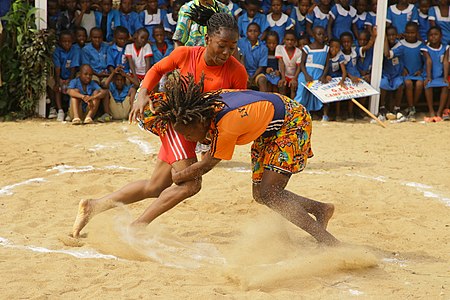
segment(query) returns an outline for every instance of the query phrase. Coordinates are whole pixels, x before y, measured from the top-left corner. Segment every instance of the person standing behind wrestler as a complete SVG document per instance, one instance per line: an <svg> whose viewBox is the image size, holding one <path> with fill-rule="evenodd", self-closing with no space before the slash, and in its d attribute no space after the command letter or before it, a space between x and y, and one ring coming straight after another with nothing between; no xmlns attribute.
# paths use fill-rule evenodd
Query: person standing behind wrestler
<svg viewBox="0 0 450 300"><path fill-rule="evenodd" d="M217 13L213 10L203 8L193 7L191 18L202 26L206 25L207 31L205 38L206 46L187 47L183 46L178 47L169 55L153 66L147 73L142 83L135 103L130 115L130 122L138 117L142 120L145 106L149 104L148 92L152 91L166 73L179 69L181 75L194 74L196 82L200 80L203 73L205 77L204 92L211 91L223 88L240 89L246 89L247 77L244 66L232 56L237 47L238 35L238 28L236 20L230 15L226 13ZM201 188L201 177L178 185L172 185L172 168L178 172L197 162L195 150L196 143L186 141L184 137L175 132L171 126L161 138L162 143L155 168L151 178L134 182L111 194L99 199L82 199L79 204L78 214L73 227L72 236L78 237L82 229L94 215L119 205L133 203L148 198L157 198L132 225L147 225L157 217L184 200L198 193Z"/></svg>

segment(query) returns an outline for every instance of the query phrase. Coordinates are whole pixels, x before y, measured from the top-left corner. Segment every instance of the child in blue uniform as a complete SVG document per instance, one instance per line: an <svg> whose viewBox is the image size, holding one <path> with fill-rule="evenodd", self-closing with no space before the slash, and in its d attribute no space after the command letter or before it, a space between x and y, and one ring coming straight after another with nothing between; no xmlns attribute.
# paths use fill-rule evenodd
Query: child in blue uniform
<svg viewBox="0 0 450 300"><path fill-rule="evenodd" d="M117 9L112 9L112 0L102 0L101 5L102 11L95 11L96 27L102 28L103 34L103 39L108 42L113 41L113 35L115 27L120 26L120 15Z"/></svg>
<svg viewBox="0 0 450 300"><path fill-rule="evenodd" d="M314 7L313 11L307 15L307 19L306 28L307 34L311 37L313 37L313 28L320 26L326 29L328 28L329 14L331 7L331 0L320 0L316 7ZM329 37L328 37L326 32L325 42Z"/></svg>
<svg viewBox="0 0 450 300"><path fill-rule="evenodd" d="M420 39L424 42L428 41L427 40L427 34L430 27L429 15L429 11L431 4L431 0L419 0L418 4L419 6L418 17L419 31Z"/></svg>
<svg viewBox="0 0 450 300"><path fill-rule="evenodd" d="M302 85L315 80L319 80L325 82L329 61L329 47L325 43L326 36L324 27L318 26L313 28L313 34L314 42L306 46L302 50L302 58L300 67L301 73L298 77L298 83L296 96L294 99L305 107L309 111L318 111L322 108L323 103Z"/></svg>
<svg viewBox="0 0 450 300"><path fill-rule="evenodd" d="M371 79L371 74L373 59L373 47L372 47L364 52L361 50L368 45L371 40L372 36L368 30L364 30L359 33L359 37L357 41L356 51L358 55L357 65L356 65L359 72L361 76L365 81L370 83Z"/></svg>
<svg viewBox="0 0 450 300"><path fill-rule="evenodd" d="M119 10L120 21L120 25L126 28L131 36L134 35L135 31L140 28L141 25L139 23L139 17L137 12L133 11L132 6L132 0L121 0Z"/></svg>
<svg viewBox="0 0 450 300"><path fill-rule="evenodd" d="M357 20L357 12L355 8L349 5L349 0L340 0L340 4L335 4L331 9L329 15L328 29L328 34L329 38L340 38L341 34L345 32L352 32L353 25Z"/></svg>
<svg viewBox="0 0 450 300"><path fill-rule="evenodd" d="M306 22L307 24L306 16L308 12L308 10L311 5L311 1L309 0L299 0L298 2L298 6L294 6L292 10L291 11L290 18L294 20L295 22L295 27L294 27L297 37L304 35L306 32Z"/></svg>
<svg viewBox="0 0 450 300"><path fill-rule="evenodd" d="M151 47L153 55L150 60L152 65L156 64L158 62L163 58L169 55L174 49L174 48L173 44L167 41L166 37L166 33L163 26L162 25L158 25L154 27L153 34L153 38L155 39L155 43L151 44Z"/></svg>
<svg viewBox="0 0 450 300"><path fill-rule="evenodd" d="M423 80L424 62L421 53L421 49L425 46L422 42L418 40L418 25L413 22L409 22L406 26L404 35L405 39L400 41L404 48L404 76L405 91L407 103L408 103L407 116L410 121L415 121L415 104L417 104L422 94L423 88L424 87Z"/></svg>
<svg viewBox="0 0 450 300"><path fill-rule="evenodd" d="M429 111L429 116L424 118L425 122L438 122L442 121L443 110L444 110L447 100L448 90L448 51L449 45L442 45L442 30L438 27L433 27L429 30L428 37L428 44L421 49L426 61L425 95ZM433 88L437 88L441 89L439 107L437 111L434 110L433 103Z"/></svg>
<svg viewBox="0 0 450 300"><path fill-rule="evenodd" d="M397 30L399 34L403 34L405 30L406 24L411 21L418 22L418 13L417 9L413 4L409 4L408 0L398 0L398 3L393 5L389 6L387 14L387 20L388 25L394 26Z"/></svg>
<svg viewBox="0 0 450 300"><path fill-rule="evenodd" d="M109 73L107 67L107 54L109 46L103 42L103 34L101 28L96 27L91 30L90 34L92 42L87 44L82 50L81 55L81 64L86 64L90 65L93 70L94 74L94 80L100 83L103 78L107 77Z"/></svg>
<svg viewBox="0 0 450 300"><path fill-rule="evenodd" d="M243 55L244 59L244 65L247 71L248 77L249 77L247 87L259 87L264 76L263 71L267 66L268 50L266 46L258 37L260 34L260 30L259 25L255 23L251 23L247 28L247 38L240 38L237 45Z"/></svg>
<svg viewBox="0 0 450 300"><path fill-rule="evenodd" d="M269 26L269 30L278 32L279 38L279 43L282 43L286 30L293 29L294 27L294 23L292 19L287 15L282 12L282 0L272 0L271 9L272 12L267 15L267 22Z"/></svg>
<svg viewBox="0 0 450 300"><path fill-rule="evenodd" d="M185 2L182 0L178 0L173 2L172 7L172 11L166 15L166 16L163 21L164 28L167 33L167 37L168 39L172 39L172 37L176 29L179 11L181 7Z"/></svg>
<svg viewBox="0 0 450 300"><path fill-rule="evenodd" d="M380 83L380 116L381 120L388 118L391 119L395 119L400 111L400 105L403 95L403 68L404 68L402 55L403 57L404 48L401 43L397 42L397 29L393 26L389 26L386 30L386 35L384 47L384 54L382 76ZM393 97L394 114L390 113L386 110L385 103L386 96L388 91L396 92L394 98Z"/></svg>
<svg viewBox="0 0 450 300"><path fill-rule="evenodd" d="M279 38L277 33L274 31L268 31L265 42L268 49L267 67L265 70L265 78L261 79L259 83L259 90L263 92L279 92L278 85L281 78L281 73L280 73L278 60L275 55L276 48L278 45Z"/></svg>
<svg viewBox="0 0 450 300"><path fill-rule="evenodd" d="M146 28L149 33L149 42L154 43L155 41L153 37L153 28L159 24L163 24L163 20L165 19L167 14L166 10L158 8L158 0L148 0L147 3L146 9L139 14L139 21L142 26Z"/></svg>
<svg viewBox="0 0 450 300"><path fill-rule="evenodd" d="M130 74L126 74L123 70L121 65L113 70L109 76L106 80L104 85L106 89L109 89L109 108L111 112L112 118L118 120L123 120L127 119L131 109L135 97L136 91L139 85L139 81L135 77ZM127 84L127 81L131 83Z"/></svg>
<svg viewBox="0 0 450 300"><path fill-rule="evenodd" d="M439 0L436 6L431 7L429 10L429 19L431 27L437 26L441 28L442 32L442 44L445 46L450 43L450 10L448 0Z"/></svg>
<svg viewBox="0 0 450 300"><path fill-rule="evenodd" d="M353 33L356 39L360 38L359 37L359 33L369 27L373 27L370 21L370 16L368 11L369 7L370 0L360 0L356 1L355 6L357 13L354 24L355 26L352 27Z"/></svg>
<svg viewBox="0 0 450 300"><path fill-rule="evenodd" d="M261 32L264 32L269 27L266 16L258 12L261 8L260 4L258 0L248 0L246 7L246 12L239 17L238 20L239 36L245 38L247 35L247 28L250 23L255 23L259 25ZM260 36L261 39L264 40L265 36Z"/></svg>
<svg viewBox="0 0 450 300"><path fill-rule="evenodd" d="M119 66L121 66L123 71L127 73L129 72L129 65L127 59L125 55L125 47L129 39L129 33L127 29L122 26L117 26L114 32L114 43L108 48L107 55L107 65L110 73Z"/></svg>

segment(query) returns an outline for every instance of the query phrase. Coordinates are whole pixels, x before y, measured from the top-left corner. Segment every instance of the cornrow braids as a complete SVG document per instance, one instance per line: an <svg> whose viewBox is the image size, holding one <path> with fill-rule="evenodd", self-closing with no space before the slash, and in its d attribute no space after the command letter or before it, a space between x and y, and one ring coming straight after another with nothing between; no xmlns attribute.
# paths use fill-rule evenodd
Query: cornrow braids
<svg viewBox="0 0 450 300"><path fill-rule="evenodd" d="M219 32L221 28L225 28L238 33L238 25L236 19L232 16L226 13L221 13L217 2L215 1L211 6L207 6L192 4L191 11L187 13L190 19L202 26L206 26L208 35L212 35Z"/></svg>
<svg viewBox="0 0 450 300"><path fill-rule="evenodd" d="M220 90L207 93L203 92L204 78L203 74L199 83L195 83L194 76L190 74L187 76L177 75L166 83L166 100L156 100L154 104L156 111L157 118L163 121L169 121L174 125L179 124L188 125L197 122L202 122L213 119L217 110L225 105L221 100Z"/></svg>

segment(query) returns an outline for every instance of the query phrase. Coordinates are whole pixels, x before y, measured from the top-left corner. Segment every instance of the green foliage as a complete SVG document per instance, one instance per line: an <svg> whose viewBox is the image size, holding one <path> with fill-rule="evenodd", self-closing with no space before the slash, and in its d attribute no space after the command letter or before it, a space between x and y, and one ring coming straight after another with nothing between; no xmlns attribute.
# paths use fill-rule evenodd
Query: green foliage
<svg viewBox="0 0 450 300"><path fill-rule="evenodd" d="M4 115L10 111L19 111L25 115L30 116L34 114L35 108L46 88L46 82L49 74L52 61L52 53L55 42L55 38L42 30L37 30L35 25L37 8L33 7L23 0L17 0L13 3L11 11L2 19L8 21L5 30L5 42L0 50L0 58L3 86L0 87L0 115Z"/></svg>

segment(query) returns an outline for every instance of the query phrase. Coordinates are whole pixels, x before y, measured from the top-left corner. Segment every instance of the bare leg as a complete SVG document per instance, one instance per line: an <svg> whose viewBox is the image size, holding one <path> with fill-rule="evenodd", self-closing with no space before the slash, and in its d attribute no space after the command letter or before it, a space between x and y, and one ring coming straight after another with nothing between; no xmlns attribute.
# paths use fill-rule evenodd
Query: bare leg
<svg viewBox="0 0 450 300"><path fill-rule="evenodd" d="M404 81L405 87L405 92L406 98L408 105L408 107L410 107L414 106L414 98L415 100L414 93L414 85L412 80L406 80Z"/></svg>
<svg viewBox="0 0 450 300"><path fill-rule="evenodd" d="M71 100L71 105L73 109L74 118L80 118L80 104L81 100L78 98L72 97Z"/></svg>
<svg viewBox="0 0 450 300"><path fill-rule="evenodd" d="M425 94L426 100L428 107L429 111L429 115L430 117L434 117L435 116L435 112L433 106L433 88L426 88L425 90Z"/></svg>
<svg viewBox="0 0 450 300"><path fill-rule="evenodd" d="M144 212L138 219L134 221L132 225L147 225L159 216L172 208L184 200L196 194L200 191L201 187L201 178L197 180L186 182L180 185L173 185L165 189L159 196ZM196 162L197 162L196 158L191 159L183 160L173 163L172 166L176 171L182 170Z"/></svg>
<svg viewBox="0 0 450 300"><path fill-rule="evenodd" d="M446 105L448 94L448 89L447 87L443 87L441 90L441 92L439 106L437 113L437 116L442 117L443 111Z"/></svg>
<svg viewBox="0 0 450 300"><path fill-rule="evenodd" d="M284 189L289 180L288 176L265 170L263 176L261 183L253 185L253 193L255 200L264 204L273 210L279 213L288 220L313 236L318 242L330 245L334 245L340 242L326 230L327 223L332 216L334 211L334 206L331 204L323 203L297 195ZM316 217L315 221L308 213L312 214Z"/></svg>
<svg viewBox="0 0 450 300"><path fill-rule="evenodd" d="M162 191L172 184L171 173L171 165L165 162L158 160L154 171L150 180L141 180L128 184L119 190L99 199L95 199L89 200L85 199L80 201L77 216L73 226L72 236L78 237L81 230L84 228L91 218L97 214L110 209L116 207L120 204L128 204L137 202L147 198L151 198L158 197Z"/></svg>

